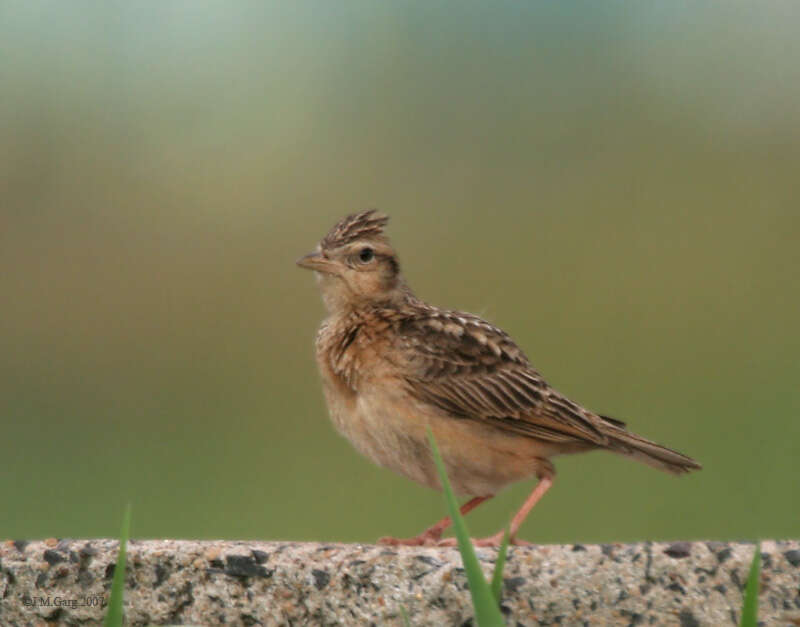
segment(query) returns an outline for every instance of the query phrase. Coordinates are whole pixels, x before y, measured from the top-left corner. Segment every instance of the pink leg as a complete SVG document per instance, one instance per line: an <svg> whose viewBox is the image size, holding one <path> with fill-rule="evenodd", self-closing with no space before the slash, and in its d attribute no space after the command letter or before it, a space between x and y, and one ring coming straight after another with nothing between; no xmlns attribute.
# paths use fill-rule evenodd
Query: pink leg
<svg viewBox="0 0 800 627"><path fill-rule="evenodd" d="M513 518L510 527L510 535L513 539L527 516L536 504L553 485L553 481L552 477L545 477L540 479L536 486L520 509Z"/></svg>
<svg viewBox="0 0 800 627"><path fill-rule="evenodd" d="M527 516L536 504L549 489L553 484L553 479L551 475L546 475L540 479L536 486L519 510L512 519L509 530L510 544L515 545L530 544L516 538L517 532ZM504 536L505 530L499 532L489 537L473 540L474 546L499 546ZM437 543L441 546L455 546L457 543L455 538L448 538Z"/></svg>
<svg viewBox="0 0 800 627"><path fill-rule="evenodd" d="M439 541L443 532L452 524L451 518L447 516L415 537L406 539L401 539L390 537L383 537L378 540L378 544L397 545L408 545L413 546L436 545ZM460 507L460 511L463 516L482 503L493 497L491 496L484 496L473 498Z"/></svg>

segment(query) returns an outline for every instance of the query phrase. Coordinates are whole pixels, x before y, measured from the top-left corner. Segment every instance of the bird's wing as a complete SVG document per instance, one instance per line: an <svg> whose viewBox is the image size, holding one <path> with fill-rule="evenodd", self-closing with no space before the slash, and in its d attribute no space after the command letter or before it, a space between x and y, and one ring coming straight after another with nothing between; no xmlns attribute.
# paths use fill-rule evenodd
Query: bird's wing
<svg viewBox="0 0 800 627"><path fill-rule="evenodd" d="M603 446L607 444L603 419L567 399L551 388L532 367L524 354L506 333L474 315L431 309L403 319L399 327L398 340L405 380L409 392L415 397L455 417L476 419L502 429L556 443L570 443L581 442Z"/></svg>

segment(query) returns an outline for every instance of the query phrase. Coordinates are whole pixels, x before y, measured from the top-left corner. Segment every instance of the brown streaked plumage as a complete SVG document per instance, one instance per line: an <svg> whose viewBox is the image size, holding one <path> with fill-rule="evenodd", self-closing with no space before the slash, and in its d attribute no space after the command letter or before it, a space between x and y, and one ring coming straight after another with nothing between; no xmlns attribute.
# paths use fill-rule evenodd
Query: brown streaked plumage
<svg viewBox="0 0 800 627"><path fill-rule="evenodd" d="M326 399L335 426L357 449L373 461L432 488L440 488L425 432L429 426L438 442L455 491L474 497L461 508L464 514L514 481L535 476L539 482L510 525L513 538L528 512L552 484L555 471L549 459L557 455L600 449L613 451L677 475L701 468L695 460L629 432L623 422L588 411L551 388L505 332L474 315L432 307L415 297L402 278L397 257L383 230L389 218L372 210L346 216L324 237L315 251L297 261L299 266L315 270L328 314L317 334L316 353ZM441 544L441 534L450 522L447 517L415 538L404 540L388 538L382 541L398 544ZM498 544L500 533L477 543Z"/></svg>

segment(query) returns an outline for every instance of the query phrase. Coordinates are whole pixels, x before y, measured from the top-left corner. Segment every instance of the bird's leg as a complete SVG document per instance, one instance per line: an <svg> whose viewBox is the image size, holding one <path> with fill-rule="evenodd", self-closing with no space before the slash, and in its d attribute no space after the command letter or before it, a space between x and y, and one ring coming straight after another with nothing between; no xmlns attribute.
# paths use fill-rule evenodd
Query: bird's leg
<svg viewBox="0 0 800 627"><path fill-rule="evenodd" d="M537 484L522 506L512 519L509 530L509 543L513 545L528 545L531 543L516 538L516 535L521 525L531 510L553 484L553 474L549 472L540 476ZM489 537L472 540L473 544L480 547L495 547L500 545L506 530L502 530L497 533ZM438 546L456 546L456 538L447 538L438 542Z"/></svg>
<svg viewBox="0 0 800 627"><path fill-rule="evenodd" d="M520 527L531 510L553 484L553 479L549 475L541 478L532 492L512 519L509 530L509 542L513 545L529 545L530 543L517 539L516 535ZM489 537L475 540L474 543L477 546L499 546L503 539L506 530L501 531Z"/></svg>
<svg viewBox="0 0 800 627"><path fill-rule="evenodd" d="M415 537L406 539L401 539L390 537L383 537L378 540L378 544L395 545L422 546L427 546L437 545L441 538L442 534L452 523L451 517L447 516ZM473 498L460 507L460 513L464 515L493 496L482 496Z"/></svg>
<svg viewBox="0 0 800 627"><path fill-rule="evenodd" d="M515 537L517 532L529 513L537 503L553 485L553 478L548 476L541 478L534 489L513 518L510 527L510 537Z"/></svg>

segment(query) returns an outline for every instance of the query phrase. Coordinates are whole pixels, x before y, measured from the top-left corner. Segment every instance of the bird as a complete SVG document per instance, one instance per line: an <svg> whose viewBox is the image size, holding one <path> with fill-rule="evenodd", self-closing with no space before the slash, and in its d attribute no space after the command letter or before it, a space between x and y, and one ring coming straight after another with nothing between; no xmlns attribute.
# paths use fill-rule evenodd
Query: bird
<svg viewBox="0 0 800 627"><path fill-rule="evenodd" d="M508 530L512 544L527 544L516 536L527 515L553 485L555 471L551 457L600 449L616 453L678 476L702 467L696 460L629 431L624 422L587 410L550 387L507 333L476 315L432 306L415 296L402 275L398 256L385 232L389 217L373 209L347 215L333 226L312 252L296 260L300 267L314 271L327 314L316 334L315 352L326 402L334 427L372 462L431 488L442 490L427 436L429 429L438 444L454 493L470 498L460 507L464 515L514 482L535 477L537 484L510 522ZM446 517L412 538L381 537L381 544L419 546L453 546L455 539L442 537L452 520ZM473 542L478 546L499 546L506 529Z"/></svg>

